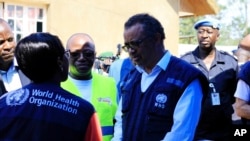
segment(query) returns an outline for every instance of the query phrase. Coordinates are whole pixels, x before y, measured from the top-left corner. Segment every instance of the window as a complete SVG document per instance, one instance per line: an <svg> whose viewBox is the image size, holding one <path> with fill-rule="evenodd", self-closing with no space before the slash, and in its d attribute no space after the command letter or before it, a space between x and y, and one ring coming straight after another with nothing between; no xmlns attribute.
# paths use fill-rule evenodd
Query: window
<svg viewBox="0 0 250 141"><path fill-rule="evenodd" d="M16 39L16 41L18 41L25 36L35 32L42 32L46 31L46 15L45 6L33 6L17 4L6 3L2 3L0 6L0 17L3 17L10 25L12 29Z"/></svg>

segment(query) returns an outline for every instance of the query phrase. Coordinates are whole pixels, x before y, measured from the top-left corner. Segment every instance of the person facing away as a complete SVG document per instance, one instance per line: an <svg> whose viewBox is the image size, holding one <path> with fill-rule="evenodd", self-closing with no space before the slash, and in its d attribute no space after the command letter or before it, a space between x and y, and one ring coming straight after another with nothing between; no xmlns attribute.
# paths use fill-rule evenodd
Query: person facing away
<svg viewBox="0 0 250 141"><path fill-rule="evenodd" d="M0 140L46 141L58 140L63 141L101 141L101 131L99 122L93 106L88 102L76 96L60 87L60 82L66 80L68 75L68 61L65 55L65 50L59 38L56 36L49 33L34 33L22 39L17 45L15 52L15 57L20 68L23 72L31 81L33 82L16 90L7 93L0 98Z"/></svg>
<svg viewBox="0 0 250 141"><path fill-rule="evenodd" d="M134 64L136 64L135 69L131 71L129 76L124 79L124 83L121 87L121 91L122 97L120 101L116 117L115 129L113 141L155 141L159 140L172 141L189 141L193 140L194 133L199 119L203 94L202 88L205 94L206 79L204 75L197 69L188 63L172 55L169 51L165 49L163 42L165 38L164 30L160 22L155 18L147 13L140 13L134 15L127 20L124 26L124 40L125 44L123 48L128 51L130 57Z"/></svg>
<svg viewBox="0 0 250 141"><path fill-rule="evenodd" d="M16 44L15 42L14 35L10 26L4 19L0 18L0 76L1 76L5 86L4 88L7 92L8 91L14 90L20 88L25 85L30 83L30 81L20 70L18 66L14 57L14 52ZM1 97L1 93L0 95Z"/></svg>
<svg viewBox="0 0 250 141"><path fill-rule="evenodd" d="M241 68L238 75L238 81L236 90L234 94L235 98L236 98L235 107L236 114L242 119L242 123L245 124L249 125L250 124L249 119L250 121L250 104L249 106L250 100L250 88L249 90L250 82L250 62L249 64L250 56L250 34L248 34L241 40L238 46L238 48L236 52L236 55L238 59L240 67Z"/></svg>
<svg viewBox="0 0 250 141"><path fill-rule="evenodd" d="M198 45L196 49L185 54L181 58L194 66L203 72L209 82L209 93L205 99L204 106L203 104L202 112L195 136L195 140L206 140L227 141L230 139L232 120L233 109L232 104L234 103L234 99L233 95L236 88L237 78L236 80L237 70L237 61L234 57L227 53L216 49L215 45L220 35L219 31L220 27L220 23L215 19L211 18L208 18L197 21L194 25L194 27L197 32Z"/></svg>
<svg viewBox="0 0 250 141"><path fill-rule="evenodd" d="M86 33L76 33L69 38L67 42L67 50L69 57L69 76L66 82L64 82L61 84L63 88L92 103L96 110L100 121L103 136L103 140L108 141L112 138L113 134L113 130L114 118L117 107L117 94L116 85L114 79L93 72L92 69L95 59L96 55L95 46L93 39Z"/></svg>

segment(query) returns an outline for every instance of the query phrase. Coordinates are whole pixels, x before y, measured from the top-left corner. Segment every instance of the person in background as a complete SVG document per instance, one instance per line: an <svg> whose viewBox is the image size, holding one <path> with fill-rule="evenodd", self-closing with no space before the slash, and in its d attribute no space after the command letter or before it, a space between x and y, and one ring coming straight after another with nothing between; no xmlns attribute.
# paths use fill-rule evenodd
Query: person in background
<svg viewBox="0 0 250 141"><path fill-rule="evenodd" d="M104 141L108 141L112 138L114 130L113 128L114 122L114 118L117 107L117 93L115 81L112 78L98 74L92 71L92 69L96 56L95 45L93 40L88 34L84 33L76 33L71 36L68 40L66 46L69 58L69 77L65 83L64 81L61 85L63 88L92 103L96 110L101 124L102 132Z"/></svg>
<svg viewBox="0 0 250 141"><path fill-rule="evenodd" d="M238 62L238 66L239 70L237 71L240 71L241 67L247 62L250 60L250 34L247 35L239 42L238 47L236 50L233 50L233 53L236 58L237 58ZM236 101L238 101L241 99L237 100L237 97L236 100L234 104L233 105L234 109L233 120L233 124L236 125L242 125L242 121L244 121L244 118L239 117L236 112L237 112L236 109L236 103L239 103ZM236 92L238 93L237 95L238 98L238 94L240 93ZM236 98L236 95L234 95L235 96Z"/></svg>
<svg viewBox="0 0 250 141"><path fill-rule="evenodd" d="M7 22L3 19L0 18L0 74L4 83L6 91L9 91L17 89L21 87L30 83L30 81L20 70L18 66L14 57L14 52L16 44L15 42L14 35L11 28Z"/></svg>
<svg viewBox="0 0 250 141"><path fill-rule="evenodd" d="M192 141L193 139L194 133L199 120L203 94L206 89L206 78L200 71L188 63L174 56L167 50L165 50L164 43L165 36L163 27L157 19L146 13L140 13L134 15L127 20L124 26L124 49L127 50L132 61L136 66L124 80L125 83L121 85L121 93L122 95L116 115L115 131L113 141L141 141L157 141L161 140L172 141Z"/></svg>
<svg viewBox="0 0 250 141"><path fill-rule="evenodd" d="M244 64L246 64L244 63L250 60L250 34L249 34L245 36L240 42L238 46L238 48L235 52L235 56L237 57L239 67Z"/></svg>
<svg viewBox="0 0 250 141"><path fill-rule="evenodd" d="M114 60L110 57L96 57L94 64L92 70L93 68L93 71L102 75L107 76L108 76L109 71L110 67L110 66L113 62Z"/></svg>
<svg viewBox="0 0 250 141"><path fill-rule="evenodd" d="M122 83L124 83L123 81L127 74L128 76L130 72L130 71L134 69L134 65L132 61L129 57L126 56L125 58L120 58L114 61L110 66L109 72L108 76L114 78L116 82L118 93L119 100L121 96L121 92L120 87ZM123 50L124 51L120 50L120 56L124 56L123 55L125 52L127 55L127 51L126 48L123 48L121 47Z"/></svg>
<svg viewBox="0 0 250 141"><path fill-rule="evenodd" d="M182 59L188 62L203 72L209 82L209 93L205 99L200 120L196 131L195 140L211 140L226 141L230 140L232 124L232 119L233 109L232 105L235 100L233 96L236 88L237 79L236 77L238 68L237 65L237 60L231 55L226 52L221 51L217 50L215 46L216 42L219 38L220 34L219 32L220 28L220 24L218 20L210 18L206 18L198 21L194 25L194 27L197 32L198 45L196 49L181 56L181 60Z"/></svg>
<svg viewBox="0 0 250 141"><path fill-rule="evenodd" d="M109 58L104 58L102 62L101 60L100 67L102 70L102 75L107 76L108 76L110 68L110 66L113 62L113 60Z"/></svg>
<svg viewBox="0 0 250 141"><path fill-rule="evenodd" d="M249 90L250 82L250 62L249 64L250 56L250 34L248 34L241 40L238 46L238 48L236 52L236 56L237 56L240 68L241 68L238 75L238 79L237 88L234 95L236 99L235 105L235 109L236 113L241 119L242 123L245 124L250 125L250 121L249 123L250 117L250 104L249 106L250 100L250 88Z"/></svg>
<svg viewBox="0 0 250 141"><path fill-rule="evenodd" d="M235 106L236 113L240 118L241 116L242 122L243 124L247 124L249 127L250 123L249 121L250 119L250 104L249 106L250 98L250 62L246 62L242 67L239 73L238 77L239 79L237 84L237 88L234 95L236 97L236 101Z"/></svg>
<svg viewBox="0 0 250 141"><path fill-rule="evenodd" d="M122 80L124 76L127 76L125 75L131 71L134 67L134 66L131 60L127 55L127 51L126 49L121 47L122 50L120 52L120 56L124 58L120 58L114 61L110 66L110 68L108 76L114 78L117 84L118 84L120 80ZM125 55L126 53L126 57Z"/></svg>
<svg viewBox="0 0 250 141"><path fill-rule="evenodd" d="M49 33L34 33L24 38L18 43L15 51L15 55L18 65L23 72L31 81L33 82L16 90L9 92L1 97L0 102L0 140L8 140L15 141L13 140L34 141L71 141L101 141L102 138L100 126L94 107L88 102L76 96L60 87L60 82L66 80L68 75L68 61L65 55L65 50L59 38L56 36Z"/></svg>
<svg viewBox="0 0 250 141"><path fill-rule="evenodd" d="M118 93L118 97L120 100L121 95L121 91L120 86L125 82L123 81L126 76L130 74L130 71L134 69L134 65L129 57L123 59L119 59L115 61L111 64L110 69L108 76L113 78L115 79Z"/></svg>

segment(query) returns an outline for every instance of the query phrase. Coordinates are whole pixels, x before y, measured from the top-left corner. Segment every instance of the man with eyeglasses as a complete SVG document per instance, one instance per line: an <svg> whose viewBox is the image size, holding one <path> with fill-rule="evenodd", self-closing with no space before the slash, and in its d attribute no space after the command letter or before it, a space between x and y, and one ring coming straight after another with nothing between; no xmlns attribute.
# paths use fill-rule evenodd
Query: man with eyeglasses
<svg viewBox="0 0 250 141"><path fill-rule="evenodd" d="M205 76L197 69L188 63L172 55L169 51L165 49L164 42L165 37L164 30L160 22L152 16L146 13L142 13L131 16L124 26L124 38L125 44L123 48L127 50L131 59L136 66L124 80L124 82L121 86L121 98L116 116L115 133L112 141L158 141L162 140L167 141L192 141L196 127L199 119L202 101L203 93L205 94L207 89L207 82Z"/></svg>
<svg viewBox="0 0 250 141"><path fill-rule="evenodd" d="M218 20L211 18L206 18L196 22L194 25L194 29L197 31L197 35L198 45L196 49L185 54L181 58L191 64L197 68L206 76L209 83L209 92L205 100L204 104L202 108L202 112L200 120L196 130L195 140L207 140L224 141L228 141L231 139L232 119L233 109L232 105L235 101L234 94L236 88L237 82L237 77L236 79L238 69L237 60L233 56L226 52L217 50L215 44L219 40L220 34L220 23Z"/></svg>
<svg viewBox="0 0 250 141"><path fill-rule="evenodd" d="M114 130L113 128L114 122L114 118L117 107L117 92L115 80L112 78L95 73L92 69L96 56L95 45L93 40L88 34L82 33L76 33L71 36L68 40L66 45L69 63L69 76L66 82L64 82L61 84L63 88L92 103L96 110L101 124L103 139L105 141L110 141L113 135Z"/></svg>
<svg viewBox="0 0 250 141"><path fill-rule="evenodd" d="M30 81L19 69L15 58L14 57L14 52L16 44L14 39L14 35L9 25L5 20L0 18L0 74L4 83L5 88L7 91L11 91L21 87L30 83Z"/></svg>

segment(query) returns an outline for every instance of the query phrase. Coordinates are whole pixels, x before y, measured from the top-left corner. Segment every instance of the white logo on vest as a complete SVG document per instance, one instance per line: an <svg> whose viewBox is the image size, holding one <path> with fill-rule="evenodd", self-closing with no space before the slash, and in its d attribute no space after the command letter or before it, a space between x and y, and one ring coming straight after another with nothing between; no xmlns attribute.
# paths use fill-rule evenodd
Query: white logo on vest
<svg viewBox="0 0 250 141"><path fill-rule="evenodd" d="M165 104L167 100L167 96L164 94L159 94L156 96L156 100L154 106L160 108L164 109L165 108Z"/></svg>
<svg viewBox="0 0 250 141"><path fill-rule="evenodd" d="M29 90L27 89L20 89L18 90L13 92L7 95L6 100L6 104L12 106L20 105L22 104L28 99L29 95Z"/></svg>

